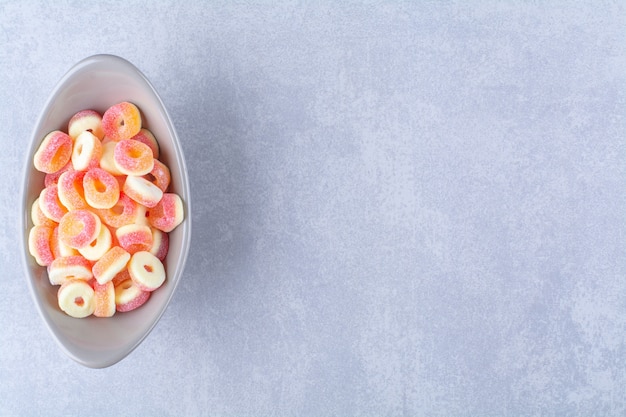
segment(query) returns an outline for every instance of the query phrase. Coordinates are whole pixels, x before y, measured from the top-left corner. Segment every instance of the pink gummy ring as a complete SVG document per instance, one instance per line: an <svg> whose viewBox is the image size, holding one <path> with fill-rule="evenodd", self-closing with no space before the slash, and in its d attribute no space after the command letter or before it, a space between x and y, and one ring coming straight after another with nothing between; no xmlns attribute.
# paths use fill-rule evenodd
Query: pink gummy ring
<svg viewBox="0 0 626 417"><path fill-rule="evenodd" d="M121 140L115 145L113 159L115 166L120 172L127 175L138 176L146 175L151 172L154 166L154 158L151 150L149 146L141 142L134 140Z"/></svg>
<svg viewBox="0 0 626 417"><path fill-rule="evenodd" d="M120 188L118 180L110 173L100 168L92 168L84 175L83 184L85 199L90 206L97 209L107 209L113 207L118 202L120 193Z"/></svg>
<svg viewBox="0 0 626 417"><path fill-rule="evenodd" d="M142 123L141 115L138 108L134 104L127 102L122 102L112 106L106 110L102 118L102 126L105 136L115 141L129 139L136 135L140 131Z"/></svg>
<svg viewBox="0 0 626 417"><path fill-rule="evenodd" d="M100 232L101 224L100 218L95 214L88 210L82 209L70 211L64 215L59 224L59 239L68 246L76 249L80 249L85 247L95 240Z"/></svg>
<svg viewBox="0 0 626 417"><path fill-rule="evenodd" d="M34 156L34 164L36 169L45 173L53 173L63 168L70 160L72 152L73 141L70 136L59 130L48 133L44 138L40 146Z"/></svg>

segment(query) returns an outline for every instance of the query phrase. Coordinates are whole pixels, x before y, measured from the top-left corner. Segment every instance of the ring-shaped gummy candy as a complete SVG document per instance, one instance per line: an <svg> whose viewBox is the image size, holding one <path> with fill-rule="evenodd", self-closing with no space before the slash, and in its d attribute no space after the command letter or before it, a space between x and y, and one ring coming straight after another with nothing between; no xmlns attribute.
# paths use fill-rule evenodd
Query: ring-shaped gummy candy
<svg viewBox="0 0 626 417"><path fill-rule="evenodd" d="M93 302L94 290L85 280L79 279L70 279L62 284L58 291L58 303L60 308L65 312L72 317L79 318L87 317L93 313L95 307Z"/></svg>
<svg viewBox="0 0 626 417"><path fill-rule="evenodd" d="M115 145L114 152L114 163L117 169L122 173L126 175L140 176L145 175L151 172L154 166L154 158L152 154L152 150L145 144L139 141L133 140L121 140Z"/></svg>
<svg viewBox="0 0 626 417"><path fill-rule="evenodd" d="M89 168L98 166L102 153L102 146L100 140L95 135L88 131L83 131L75 140L71 158L73 169L80 170L86 170Z"/></svg>
<svg viewBox="0 0 626 417"><path fill-rule="evenodd" d="M97 209L107 209L113 207L119 201L120 191L119 183L113 175L106 171L100 168L92 168L84 175L83 184L85 199L90 206Z"/></svg>
<svg viewBox="0 0 626 417"><path fill-rule="evenodd" d="M85 171L68 170L59 177L58 184L58 196L61 203L69 210L83 209L87 207L87 203L85 199L83 187L83 180L85 175Z"/></svg>
<svg viewBox="0 0 626 417"><path fill-rule="evenodd" d="M141 116L139 110L134 104L127 102L122 102L112 106L104 112L102 119L102 126L105 136L115 141L129 139L136 135L140 131L142 123Z"/></svg>
<svg viewBox="0 0 626 417"><path fill-rule="evenodd" d="M71 158L73 142L69 135L59 130L48 133L44 138L34 156L34 165L37 170L46 173L53 173L63 168Z"/></svg>
<svg viewBox="0 0 626 417"><path fill-rule="evenodd" d="M59 198L58 187L56 184L52 184L41 191L39 198L39 206L44 215L50 219L58 223L61 219L68 211L66 207L61 202Z"/></svg>
<svg viewBox="0 0 626 417"><path fill-rule="evenodd" d="M91 211L84 209L70 211L64 215L59 224L59 239L71 248L80 249L85 247L95 240L98 236L102 227L100 218Z"/></svg>

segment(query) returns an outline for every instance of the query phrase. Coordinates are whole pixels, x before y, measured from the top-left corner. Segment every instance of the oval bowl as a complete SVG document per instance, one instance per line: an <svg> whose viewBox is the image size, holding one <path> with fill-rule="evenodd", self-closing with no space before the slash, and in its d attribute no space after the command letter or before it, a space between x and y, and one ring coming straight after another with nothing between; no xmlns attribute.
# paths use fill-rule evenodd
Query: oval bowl
<svg viewBox="0 0 626 417"><path fill-rule="evenodd" d="M163 103L148 79L131 63L120 57L102 54L89 57L77 63L59 81L49 97L37 121L31 136L23 173L21 208L21 228L22 254L26 278L34 302L45 324L60 347L70 358L87 367L101 368L113 365L127 356L142 342L154 327L167 307L181 278L189 250L191 231L190 190L184 156L175 129ZM122 101L129 101L138 106L142 114L143 126L149 129L158 140L161 154L159 159L170 168L172 178L169 191L178 194L184 202L185 220L169 234L169 252L164 262L167 277L165 283L157 290L153 292L148 302L132 312L118 313L109 318L90 317L81 319L72 318L60 310L57 301L58 286L53 286L49 283L46 268L38 265L28 251L28 234L32 224L29 210L43 187L44 174L34 168L33 157L42 139L48 132L58 129L66 131L70 116L83 109L94 109L102 114L108 107Z"/></svg>

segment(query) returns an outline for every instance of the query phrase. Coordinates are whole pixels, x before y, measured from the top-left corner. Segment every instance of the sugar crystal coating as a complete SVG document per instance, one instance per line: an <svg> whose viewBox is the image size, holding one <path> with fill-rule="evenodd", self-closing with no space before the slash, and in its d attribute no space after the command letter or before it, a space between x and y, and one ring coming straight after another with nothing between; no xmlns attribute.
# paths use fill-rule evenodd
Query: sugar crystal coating
<svg viewBox="0 0 626 417"><path fill-rule="evenodd" d="M153 243L153 235L149 226L136 224L129 224L121 227L116 230L116 236L120 246L132 255L137 252L150 250Z"/></svg>
<svg viewBox="0 0 626 417"><path fill-rule="evenodd" d="M100 217L104 223L114 228L118 228L124 225L132 223L135 221L138 211L138 207L137 203L122 192L116 204L112 207L108 209L97 209L96 212Z"/></svg>
<svg viewBox="0 0 626 417"><path fill-rule="evenodd" d="M134 310L147 302L150 297L152 292L142 290L134 283L132 279L127 279L115 287L115 299L117 312L126 312Z"/></svg>
<svg viewBox="0 0 626 417"><path fill-rule="evenodd" d="M82 256L91 261L96 261L100 259L112 246L113 241L111 233L109 229L106 225L101 225L99 234L91 243L77 250Z"/></svg>
<svg viewBox="0 0 626 417"><path fill-rule="evenodd" d="M54 227L51 239L51 246L53 254L55 259L60 257L64 257L78 255L80 254L77 249L72 248L67 245L60 240L59 235L59 229L58 224Z"/></svg>
<svg viewBox="0 0 626 417"><path fill-rule="evenodd" d="M39 226L44 225L42 226L56 227L57 223L46 216L41 209L39 202L39 198L40 197L36 198L31 207L31 220L35 226Z"/></svg>
<svg viewBox="0 0 626 417"><path fill-rule="evenodd" d="M42 190L38 199L40 208L46 217L58 223L61 219L68 211L66 207L61 202L59 198L58 187L55 183Z"/></svg>
<svg viewBox="0 0 626 417"><path fill-rule="evenodd" d="M34 156L34 164L36 169L42 172L49 173L53 173L61 169L67 164L71 157L72 149L72 139L66 133L57 130L49 133L44 138Z"/></svg>
<svg viewBox="0 0 626 417"><path fill-rule="evenodd" d="M115 145L113 161L117 169L122 173L126 175L132 175L139 176L148 174L153 169L154 163L154 158L152 154L152 150L145 144L139 141L131 140L121 140Z"/></svg>
<svg viewBox="0 0 626 417"><path fill-rule="evenodd" d="M91 268L91 263L83 257L79 255L72 256L57 257L48 267L48 274L49 280L52 285L62 285L67 281L73 279L81 279L86 281L92 278L93 276Z"/></svg>
<svg viewBox="0 0 626 417"><path fill-rule="evenodd" d="M164 232L168 233L178 226L184 220L184 210L181 198L176 193L164 193L162 198L158 204L148 212L148 218L151 225L152 226Z"/></svg>
<svg viewBox="0 0 626 417"><path fill-rule="evenodd" d="M119 246L114 246L108 251L94 264L92 269L94 276L99 283L102 284L112 280L118 273L124 269L131 256L129 253Z"/></svg>
<svg viewBox="0 0 626 417"><path fill-rule="evenodd" d="M104 136L104 132L102 128L102 116L96 110L87 109L78 112L71 117L68 123L68 133L71 138L75 140L82 133L86 131L91 133L99 139L102 140Z"/></svg>
<svg viewBox="0 0 626 417"><path fill-rule="evenodd" d="M91 211L83 209L69 211L64 215L59 224L59 237L61 241L70 247L77 249L84 248L94 241L100 233L101 221L99 217Z"/></svg>
<svg viewBox="0 0 626 417"><path fill-rule="evenodd" d="M87 204L84 193L83 180L85 175L85 171L68 170L59 177L58 182L58 196L61 203L69 210L83 209L87 208Z"/></svg>
<svg viewBox="0 0 626 417"><path fill-rule="evenodd" d="M122 102L112 106L106 110L102 118L102 126L105 135L113 140L120 140L129 139L139 133L142 125L141 115L138 108L134 104L127 102Z"/></svg>
<svg viewBox="0 0 626 417"><path fill-rule="evenodd" d="M160 150L158 142L152 132L147 129L142 128L137 135L134 136L130 139L139 141L147 145L152 151L154 159L158 159L160 155Z"/></svg>
<svg viewBox="0 0 626 417"><path fill-rule="evenodd" d="M97 317L110 317L114 315L116 311L115 296L115 290L113 282L110 281L104 284L100 284L96 281L94 284L94 310L93 315Z"/></svg>
<svg viewBox="0 0 626 417"><path fill-rule="evenodd" d="M53 253L50 245L53 228L46 226L35 226L30 229L28 242L29 246L29 252L40 266L48 266L54 259Z"/></svg>

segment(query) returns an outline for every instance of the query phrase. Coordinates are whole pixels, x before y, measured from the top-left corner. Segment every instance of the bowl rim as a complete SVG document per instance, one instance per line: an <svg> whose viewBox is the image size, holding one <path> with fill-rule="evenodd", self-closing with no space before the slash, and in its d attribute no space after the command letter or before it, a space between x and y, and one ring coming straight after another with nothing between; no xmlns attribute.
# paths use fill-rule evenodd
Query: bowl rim
<svg viewBox="0 0 626 417"><path fill-rule="evenodd" d="M186 268L191 242L191 214L190 187L185 156L173 122L160 96L152 84L142 71L128 60L117 55L109 54L94 54L78 61L70 67L56 83L48 96L39 113L33 128L29 136L21 172L20 202L19 206L20 214L19 218L21 255L24 277L28 286L31 298L39 314L56 343L64 353L76 362L90 368L105 368L113 365L124 359L138 347L152 331L167 309L174 295ZM74 354L61 340L59 335L52 329L57 327L50 316L45 312L37 293L32 274L29 269L28 239L25 233L30 224L30 209L28 205L28 184L32 167L32 158L41 141L36 135L43 125L45 116L68 82L78 72L85 67L102 65L108 62L112 62L126 68L131 72L138 76L155 98L165 117L167 126L172 138L172 145L175 150L177 163L184 174L181 180L182 191L178 193L187 196L183 202L185 210L185 216L178 263L177 279L171 283L171 289L149 326L134 343L128 345L121 353L114 357L109 357L101 361L91 361Z"/></svg>

